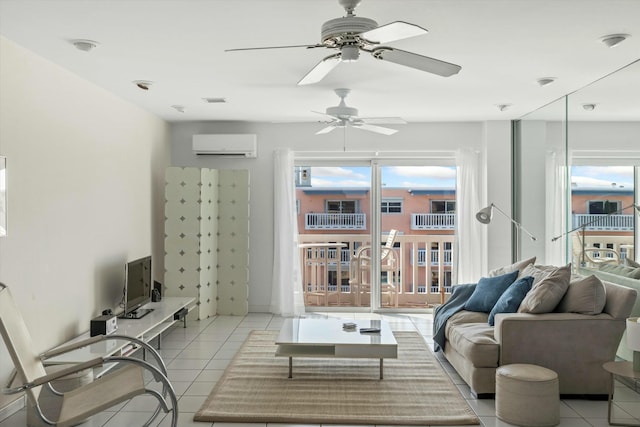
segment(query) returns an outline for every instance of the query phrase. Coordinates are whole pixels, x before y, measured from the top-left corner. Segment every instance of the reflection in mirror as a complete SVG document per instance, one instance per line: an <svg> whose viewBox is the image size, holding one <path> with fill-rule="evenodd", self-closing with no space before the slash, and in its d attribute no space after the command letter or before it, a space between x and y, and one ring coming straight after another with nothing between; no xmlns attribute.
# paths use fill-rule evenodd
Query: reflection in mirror
<svg viewBox="0 0 640 427"><path fill-rule="evenodd" d="M640 59L581 89L524 116L515 123L514 157L513 208L515 218L534 233L546 237L538 242L532 242L522 239L514 250L514 257L524 258L536 255L538 263L558 265L573 261L575 268L585 266L588 256L599 258L603 256L618 259L601 264L637 262L639 235L637 210L623 208L640 202L638 191L640 187L640 91ZM620 216L609 220L627 222L624 239L611 238L600 241L576 240L576 233L587 234L596 230L583 230L580 226L586 220L578 215L612 215ZM578 196L581 190L587 190L587 184L607 184L600 194ZM616 190L614 198L612 186L615 181L617 187L624 184L624 190ZM614 230L597 230L601 234ZM594 213L601 208L605 213Z"/></svg>
<svg viewBox="0 0 640 427"><path fill-rule="evenodd" d="M638 211L632 207L639 203L640 137L640 73L640 59L614 73L568 96L569 159L572 166L571 193L571 212L572 226L581 228L575 233L580 235L571 239L571 255L585 273L611 270L613 266L626 266L634 264L638 257Z"/></svg>

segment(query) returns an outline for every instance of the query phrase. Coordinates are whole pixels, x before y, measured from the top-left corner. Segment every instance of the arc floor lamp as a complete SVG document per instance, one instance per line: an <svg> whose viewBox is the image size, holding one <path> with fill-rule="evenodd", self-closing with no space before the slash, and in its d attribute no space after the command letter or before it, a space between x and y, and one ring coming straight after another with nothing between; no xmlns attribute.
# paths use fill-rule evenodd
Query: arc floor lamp
<svg viewBox="0 0 640 427"><path fill-rule="evenodd" d="M532 241L537 241L536 237L518 222L516 221L506 213L493 203L490 204L490 205L482 209L476 213L476 220L483 224L488 224L491 222L494 208L513 223L516 227L517 231L515 244L516 248L516 258L519 259L520 257L520 235L522 230L529 236Z"/></svg>

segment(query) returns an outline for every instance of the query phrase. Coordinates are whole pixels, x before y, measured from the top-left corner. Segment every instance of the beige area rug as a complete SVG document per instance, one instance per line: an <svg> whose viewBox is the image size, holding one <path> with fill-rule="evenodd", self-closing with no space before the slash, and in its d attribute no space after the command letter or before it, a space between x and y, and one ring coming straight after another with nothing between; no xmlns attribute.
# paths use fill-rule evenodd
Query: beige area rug
<svg viewBox="0 0 640 427"><path fill-rule="evenodd" d="M299 423L439 425L479 424L479 420L428 348L420 335L414 332L394 332L398 344L398 359L384 359L384 380L379 380L379 359L363 359L293 358L293 379L288 378L288 358L274 356L276 331L253 331L247 339L207 399L194 417L194 421L219 422Z"/></svg>

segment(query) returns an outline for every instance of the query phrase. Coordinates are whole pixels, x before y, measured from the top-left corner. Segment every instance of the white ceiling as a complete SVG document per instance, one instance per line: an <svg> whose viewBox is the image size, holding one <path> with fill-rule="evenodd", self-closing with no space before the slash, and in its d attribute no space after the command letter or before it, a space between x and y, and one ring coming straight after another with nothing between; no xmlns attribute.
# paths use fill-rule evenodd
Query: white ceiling
<svg viewBox="0 0 640 427"><path fill-rule="evenodd" d="M228 48L309 44L319 43L322 22L345 15L337 0L65 0L0 0L0 34L20 45L169 121L202 120L232 120L274 122L317 121L323 117L313 113L339 103L332 89L342 87L353 89L346 104L359 108L361 116L400 116L411 122L515 119L640 58L640 0L362 0L355 15L374 19L380 25L401 19L428 29L429 34L388 44L391 46L461 65L460 74L445 78L361 55L359 62L339 65L319 84L296 87L296 83L320 60L332 52L326 49L285 49L239 52L223 52ZM622 91L610 90L594 94L597 112L624 101L621 97L640 99L638 79ZM606 48L599 38L611 33L627 33L633 35L616 48ZM100 42L99 47L88 53L73 48L71 39L90 39ZM149 91L142 91L132 83L135 79L154 81ZM555 83L541 88L535 80L547 76L558 77ZM618 111L619 119L638 119L640 112ZM224 97L226 104L205 104L204 97ZM497 104L513 104L507 111L498 111ZM186 111L181 114L170 107L184 104Z"/></svg>

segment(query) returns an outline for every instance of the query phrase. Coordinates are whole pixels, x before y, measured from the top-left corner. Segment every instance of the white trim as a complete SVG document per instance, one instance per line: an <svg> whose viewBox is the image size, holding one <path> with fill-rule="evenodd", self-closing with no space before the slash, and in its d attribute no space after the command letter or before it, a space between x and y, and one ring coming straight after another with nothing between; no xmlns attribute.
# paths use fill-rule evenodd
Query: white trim
<svg viewBox="0 0 640 427"><path fill-rule="evenodd" d="M640 158L640 151L636 150L608 150L604 151L600 150L570 150L571 166L636 166Z"/></svg>
<svg viewBox="0 0 640 427"><path fill-rule="evenodd" d="M376 159L383 161L388 160L413 162L417 159L441 160L448 160L455 159L456 155L455 151L359 151L350 151L346 152L342 151L295 151L294 154L297 165L300 161L309 160L327 160L331 161L346 160L351 161L355 160L370 161Z"/></svg>

